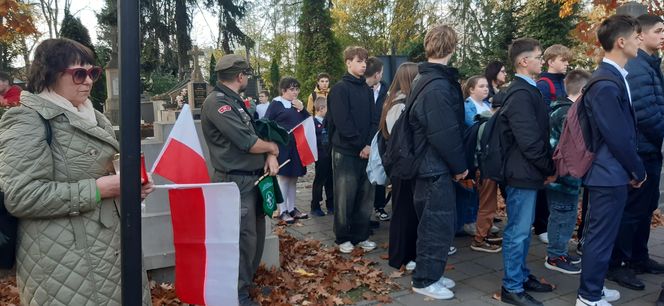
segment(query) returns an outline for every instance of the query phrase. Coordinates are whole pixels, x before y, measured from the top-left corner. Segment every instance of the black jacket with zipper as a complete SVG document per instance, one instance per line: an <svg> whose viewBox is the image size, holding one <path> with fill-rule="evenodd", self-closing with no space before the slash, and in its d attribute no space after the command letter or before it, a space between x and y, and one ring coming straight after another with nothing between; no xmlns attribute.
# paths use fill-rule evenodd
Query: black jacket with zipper
<svg viewBox="0 0 664 306"><path fill-rule="evenodd" d="M440 64L424 62L418 65L419 74L415 82L428 82L428 80L435 79L423 88L413 102L412 110L409 115L409 123L413 126L414 144L426 143L423 159L419 167L418 176L423 177L429 177L443 174L452 176L464 172L467 168L463 143L463 132L465 128L464 119L464 110L462 94L458 78L458 69ZM414 82L413 89L418 86Z"/></svg>
<svg viewBox="0 0 664 306"><path fill-rule="evenodd" d="M499 112L499 132L504 161L503 172L507 185L519 188L541 189L545 179L555 173L554 165L552 159L552 150L549 144L549 116L547 107L538 88L530 84L525 80L516 76L507 90L507 98Z"/></svg>

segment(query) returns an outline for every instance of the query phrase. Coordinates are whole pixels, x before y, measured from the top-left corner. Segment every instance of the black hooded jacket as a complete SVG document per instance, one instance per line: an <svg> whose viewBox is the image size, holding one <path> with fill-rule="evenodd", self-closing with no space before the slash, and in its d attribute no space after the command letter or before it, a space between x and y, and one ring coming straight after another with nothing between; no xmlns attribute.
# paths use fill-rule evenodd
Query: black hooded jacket
<svg viewBox="0 0 664 306"><path fill-rule="evenodd" d="M373 94L364 77L358 78L346 73L341 80L332 87L328 96L328 101L327 124L331 145L334 150L346 155L359 156L360 151L366 146L370 146L373 137L377 130L379 116L374 101Z"/></svg>

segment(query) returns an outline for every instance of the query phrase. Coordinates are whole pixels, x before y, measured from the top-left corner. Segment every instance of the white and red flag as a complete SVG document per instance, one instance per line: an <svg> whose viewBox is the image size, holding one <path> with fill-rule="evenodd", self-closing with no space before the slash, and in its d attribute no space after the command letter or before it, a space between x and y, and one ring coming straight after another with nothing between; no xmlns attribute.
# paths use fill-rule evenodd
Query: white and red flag
<svg viewBox="0 0 664 306"><path fill-rule="evenodd" d="M169 189L169 195L175 252L175 286L177 295L182 302L201 305L238 305L237 288L238 284L239 262L240 193L236 183L211 183L202 149L189 106L185 104L162 150L155 161L152 172L172 181L172 185L156 186Z"/></svg>
<svg viewBox="0 0 664 306"><path fill-rule="evenodd" d="M177 184L186 184L209 183L210 179L201 145L196 130L193 118L188 104L184 104L183 108L176 121L162 150L158 156L153 166L152 173L157 174Z"/></svg>
<svg viewBox="0 0 664 306"><path fill-rule="evenodd" d="M292 129L295 140L297 149L302 165L306 167L306 166L315 162L318 160L318 156L315 126L312 115Z"/></svg>
<svg viewBox="0 0 664 306"><path fill-rule="evenodd" d="M183 303L214 306L219 305L238 305L239 250L240 220L240 194L236 183L214 183L216 184L186 185L179 185L174 189L169 190L169 196L171 211L175 252L176 294Z"/></svg>

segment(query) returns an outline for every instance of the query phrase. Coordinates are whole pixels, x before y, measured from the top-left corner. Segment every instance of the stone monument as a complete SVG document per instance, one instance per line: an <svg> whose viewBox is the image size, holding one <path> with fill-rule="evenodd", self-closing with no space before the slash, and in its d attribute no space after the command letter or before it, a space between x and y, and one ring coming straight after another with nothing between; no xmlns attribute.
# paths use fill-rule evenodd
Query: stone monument
<svg viewBox="0 0 664 306"><path fill-rule="evenodd" d="M199 113L203 103L208 93L207 88L207 83L204 79L200 68L199 61L199 57L205 54L196 46L194 46L191 51L187 53L192 56L193 63L193 67L189 83L187 87L189 97L188 101L194 113Z"/></svg>

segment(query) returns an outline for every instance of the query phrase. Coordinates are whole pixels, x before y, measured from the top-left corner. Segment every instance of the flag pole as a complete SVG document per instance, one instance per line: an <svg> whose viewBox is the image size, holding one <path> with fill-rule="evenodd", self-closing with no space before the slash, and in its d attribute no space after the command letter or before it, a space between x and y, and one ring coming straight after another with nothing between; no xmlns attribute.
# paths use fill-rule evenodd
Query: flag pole
<svg viewBox="0 0 664 306"><path fill-rule="evenodd" d="M258 185L260 181L267 177L270 174L266 172L266 173L259 178L254 184L254 186ZM280 166L279 164L279 169L280 169L291 161L290 158L283 163Z"/></svg>
<svg viewBox="0 0 664 306"><path fill-rule="evenodd" d="M123 305L141 305L143 300L143 278L141 234L141 212L140 151L140 88L140 77L139 70L140 64L139 29L139 1L133 0L118 0L119 65L120 109L120 151L122 162L120 166L121 194L121 280L122 288L121 297Z"/></svg>

